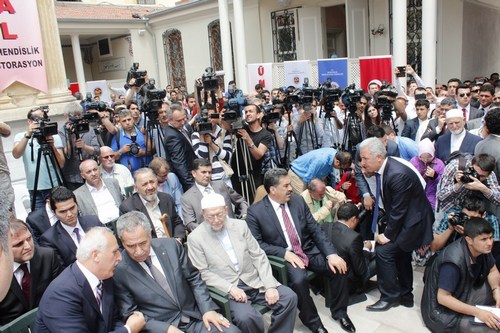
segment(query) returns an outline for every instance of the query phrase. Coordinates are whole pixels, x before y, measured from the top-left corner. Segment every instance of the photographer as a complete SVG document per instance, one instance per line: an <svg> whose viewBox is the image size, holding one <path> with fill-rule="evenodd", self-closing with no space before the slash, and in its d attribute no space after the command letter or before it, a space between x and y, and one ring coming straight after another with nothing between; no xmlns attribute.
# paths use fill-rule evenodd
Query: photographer
<svg viewBox="0 0 500 333"><path fill-rule="evenodd" d="M438 186L437 197L439 203L438 210L445 211L457 207L458 203L465 197L473 193L481 195L488 200L489 204L500 205L500 188L498 184L497 179L493 171L495 167L495 158L487 154L479 154L470 159L470 156L459 156L450 161L446 166L444 173ZM491 209L486 210L491 212Z"/></svg>
<svg viewBox="0 0 500 333"><path fill-rule="evenodd" d="M316 105L317 107L317 102L314 98L311 103L297 104L296 106L298 112L294 114L293 120L294 130L297 135L298 144L300 148L300 153L305 154L317 148L321 147L323 139L323 129L317 114Z"/></svg>
<svg viewBox="0 0 500 333"><path fill-rule="evenodd" d="M430 248L434 253L439 251L456 240L462 238L464 233L464 223L468 220L474 217L484 218L493 228L493 239L497 241L500 239L499 228L499 221L497 217L490 213L486 213L486 203L483 198L475 194L471 194L464 197L459 205L446 211L443 218L434 230L433 240L430 245Z"/></svg>
<svg viewBox="0 0 500 333"><path fill-rule="evenodd" d="M144 136L134 124L131 112L127 110L122 110L119 114L121 129L115 135L112 140L111 147L116 154L115 159L121 164L126 166L132 173L144 165L144 156L146 156L146 145Z"/></svg>
<svg viewBox="0 0 500 333"><path fill-rule="evenodd" d="M204 131L200 131L200 127L198 127L198 131L193 132L191 136L192 144L196 157L208 160L212 163L212 175L211 180L223 180L227 185L231 186L230 175L226 173L222 163L229 165L233 151L232 146L231 134L227 131L219 126L220 118L215 106L207 103L202 108L201 117L198 126L203 126L207 127L210 123L210 132Z"/></svg>
<svg viewBox="0 0 500 333"><path fill-rule="evenodd" d="M39 149L41 148L40 141L50 149L59 167L63 167L65 163L65 159L63 151L63 144L59 135L53 135L43 136L43 131L41 125L45 126L47 123L47 115L48 109L44 112L42 107L34 107L28 112L27 117L28 128L26 132L22 132L17 134L14 139L14 145L12 150L12 154L15 159L22 157L26 176L26 182L30 197L31 202L35 201L35 210L45 206L45 198L50 192L52 188L61 184L52 183L51 179L55 181L57 177L56 171L51 163L47 164L48 160L42 157L39 167L37 164L37 157ZM37 187L36 199L34 197L35 177L37 166L39 169L39 177ZM30 148L26 149L29 143Z"/></svg>
<svg viewBox="0 0 500 333"><path fill-rule="evenodd" d="M96 134L89 126L89 122L84 119L82 114L83 110L78 102L73 102L66 105L64 109L64 118L66 121L63 128L58 131L64 146L65 163L62 169L63 175L66 181L66 187L73 191L85 183L80 175L79 165L81 161L92 158L97 158L100 154L100 149Z"/></svg>

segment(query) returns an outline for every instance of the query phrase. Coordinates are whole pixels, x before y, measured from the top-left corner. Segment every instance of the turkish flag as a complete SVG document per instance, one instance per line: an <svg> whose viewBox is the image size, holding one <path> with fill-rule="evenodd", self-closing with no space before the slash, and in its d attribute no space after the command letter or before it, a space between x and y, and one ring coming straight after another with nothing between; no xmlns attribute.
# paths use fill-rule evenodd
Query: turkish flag
<svg viewBox="0 0 500 333"><path fill-rule="evenodd" d="M368 85L370 81L376 79L380 81L386 81L392 84L392 56L381 56L359 57L360 75L360 80L361 88L368 91Z"/></svg>

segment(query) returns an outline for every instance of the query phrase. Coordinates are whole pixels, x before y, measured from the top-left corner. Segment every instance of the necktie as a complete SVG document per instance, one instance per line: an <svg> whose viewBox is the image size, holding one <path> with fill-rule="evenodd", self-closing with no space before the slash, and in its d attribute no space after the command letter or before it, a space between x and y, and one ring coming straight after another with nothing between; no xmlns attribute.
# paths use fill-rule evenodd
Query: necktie
<svg viewBox="0 0 500 333"><path fill-rule="evenodd" d="M98 307L101 308L102 301L103 295L103 286L102 281L100 281L96 288L96 299Z"/></svg>
<svg viewBox="0 0 500 333"><path fill-rule="evenodd" d="M379 209L379 205L381 193L381 181L380 174L377 173L375 174L376 178L376 197L375 204L373 209L372 224L372 232L375 233L376 231L378 219Z"/></svg>
<svg viewBox="0 0 500 333"><path fill-rule="evenodd" d="M30 300L30 290L31 276L26 263L22 263L19 268L23 271L23 276L21 282L21 286L26 299L29 304Z"/></svg>
<svg viewBox="0 0 500 333"><path fill-rule="evenodd" d="M467 121L467 116L466 109L464 108L462 108L462 110L464 121Z"/></svg>
<svg viewBox="0 0 500 333"><path fill-rule="evenodd" d="M295 230L288 214L286 211L284 203L279 205L282 211L282 215L285 227L291 243L293 252L303 261L307 268L309 260L303 251L300 243L298 237L297 233Z"/></svg>
<svg viewBox="0 0 500 333"><path fill-rule="evenodd" d="M209 187L205 187L204 192L205 195L207 195L211 194L212 191L211 190Z"/></svg>
<svg viewBox="0 0 500 333"><path fill-rule="evenodd" d="M80 243L81 239L81 237L79 232L79 228L74 228L74 230L73 231L76 236L78 244Z"/></svg>
<svg viewBox="0 0 500 333"><path fill-rule="evenodd" d="M174 300L177 301L177 300L174 296L171 288L166 278L159 270L156 266L152 264L151 257L148 257L145 261L145 263L148 267L150 270L154 280L158 283L163 290Z"/></svg>
<svg viewBox="0 0 500 333"><path fill-rule="evenodd" d="M191 143L191 140L188 134L184 128L178 130L184 135L184 137L189 141L187 142Z"/></svg>

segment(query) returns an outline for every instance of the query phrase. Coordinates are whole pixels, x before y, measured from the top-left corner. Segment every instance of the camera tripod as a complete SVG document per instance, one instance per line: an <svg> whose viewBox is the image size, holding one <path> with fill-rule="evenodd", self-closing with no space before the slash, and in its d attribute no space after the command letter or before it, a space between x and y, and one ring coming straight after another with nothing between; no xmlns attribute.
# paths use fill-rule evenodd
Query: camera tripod
<svg viewBox="0 0 500 333"><path fill-rule="evenodd" d="M151 146L154 145L156 148L156 152L157 156L162 157L166 159L167 158L164 143L164 134L163 129L159 123L158 119L150 119L148 115L146 115L145 124L146 129L147 133L147 137L152 139L146 141L146 151L150 151ZM155 138L155 129L157 134Z"/></svg>
<svg viewBox="0 0 500 333"><path fill-rule="evenodd" d="M61 168L57 162L55 158L54 153L50 144L45 141L45 138L38 138L38 142L40 146L37 153L36 167L34 183L33 195L31 199L31 211L35 210L36 203L36 199L38 192L38 184L40 173L42 155L43 157L52 188L56 187L54 181L49 164L50 162L55 173L57 184L57 186L61 186L65 184ZM32 162L33 160L33 142L34 138L32 138L30 143L32 156Z"/></svg>
<svg viewBox="0 0 500 333"><path fill-rule="evenodd" d="M308 119L301 125L298 136L297 147L301 146L300 147L300 155L301 155L315 149L320 148L318 137L318 134L316 130L316 126L314 118L314 115L311 114L311 117ZM305 146L301 145L305 142Z"/></svg>
<svg viewBox="0 0 500 333"><path fill-rule="evenodd" d="M322 147L329 147L336 148L340 147L340 138L339 129L335 121L331 115L331 112L336 112L334 109L330 111L324 110L323 105L319 113L320 117L323 112L323 143ZM326 146L325 141L326 133L328 133L329 143L328 141Z"/></svg>
<svg viewBox="0 0 500 333"><path fill-rule="evenodd" d="M347 151L354 155L356 147L362 140L361 128L361 124L360 120L357 116L355 110L349 110L346 119L344 126L344 133L342 142L339 148L343 151ZM352 134L354 134L358 137L352 137Z"/></svg>
<svg viewBox="0 0 500 333"><path fill-rule="evenodd" d="M301 155L300 147L297 143L297 138L295 133L292 128L291 132L286 131L285 141L285 145L284 152L281 163L282 168L286 169L287 170L290 168L292 144L294 141L296 146L295 149L295 155L296 157ZM291 119L291 112L287 110L288 120L288 125L292 124ZM281 125L281 118L280 121L279 125Z"/></svg>
<svg viewBox="0 0 500 333"><path fill-rule="evenodd" d="M233 177L236 176L237 178L238 185L241 189L240 193L246 198L249 203L253 202L254 197L256 189L251 159L251 155L247 144L242 138L237 138L235 146L235 150L236 168Z"/></svg>

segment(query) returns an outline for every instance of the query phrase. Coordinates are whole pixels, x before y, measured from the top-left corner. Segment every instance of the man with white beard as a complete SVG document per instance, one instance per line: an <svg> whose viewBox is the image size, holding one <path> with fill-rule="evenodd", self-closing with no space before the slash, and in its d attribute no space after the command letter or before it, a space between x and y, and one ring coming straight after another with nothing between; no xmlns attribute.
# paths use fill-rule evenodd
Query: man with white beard
<svg viewBox="0 0 500 333"><path fill-rule="evenodd" d="M436 140L436 157L445 162L449 159L451 153L458 151L463 154L474 154L474 150L477 143L482 140L480 137L472 134L465 129L465 122L462 111L458 109L451 109L446 114L446 125L449 130L449 132L442 135Z"/></svg>

